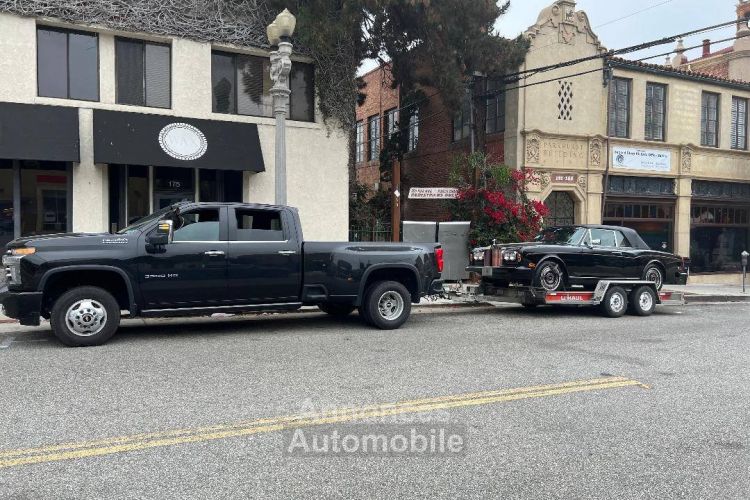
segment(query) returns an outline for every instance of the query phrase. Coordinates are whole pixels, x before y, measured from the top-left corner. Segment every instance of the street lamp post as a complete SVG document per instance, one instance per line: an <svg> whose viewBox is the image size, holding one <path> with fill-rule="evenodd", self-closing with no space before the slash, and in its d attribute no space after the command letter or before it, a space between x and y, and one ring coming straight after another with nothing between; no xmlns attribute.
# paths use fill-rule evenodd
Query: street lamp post
<svg viewBox="0 0 750 500"><path fill-rule="evenodd" d="M748 258L750 255L747 251L743 251L741 254L741 261L742 265L743 273L742 279L743 293L746 293L746 280L747 272Z"/></svg>
<svg viewBox="0 0 750 500"><path fill-rule="evenodd" d="M276 122L275 159L275 204L280 205L287 205L285 127L285 123L290 95L289 77L292 64L290 58L292 51L292 45L289 40L295 30L296 18L285 8L267 28L268 40L273 50L270 54L270 75L273 85L270 91L273 103L273 111Z"/></svg>

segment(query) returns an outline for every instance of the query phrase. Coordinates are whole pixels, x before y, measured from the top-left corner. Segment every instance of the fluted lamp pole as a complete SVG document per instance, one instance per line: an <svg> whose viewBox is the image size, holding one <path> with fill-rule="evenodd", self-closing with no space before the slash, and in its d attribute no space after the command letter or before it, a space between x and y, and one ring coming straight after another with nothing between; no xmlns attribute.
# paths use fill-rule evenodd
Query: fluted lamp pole
<svg viewBox="0 0 750 500"><path fill-rule="evenodd" d="M267 36L272 49L270 56L270 75L273 85L270 91L273 103L273 111L276 122L275 163L275 204L280 205L287 205L287 200L285 126L286 117L290 95L289 77L292 65L290 57L292 53L292 46L290 40L296 25L296 18L285 8L267 28Z"/></svg>

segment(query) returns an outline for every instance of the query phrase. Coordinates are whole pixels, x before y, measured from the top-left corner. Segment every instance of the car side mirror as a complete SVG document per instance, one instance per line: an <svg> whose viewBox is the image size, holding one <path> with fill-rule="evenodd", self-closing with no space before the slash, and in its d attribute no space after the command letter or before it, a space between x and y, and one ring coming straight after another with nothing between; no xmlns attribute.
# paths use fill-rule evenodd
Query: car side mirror
<svg viewBox="0 0 750 500"><path fill-rule="evenodd" d="M173 241L173 220L160 220L156 227L146 238L146 244L156 247L167 245Z"/></svg>

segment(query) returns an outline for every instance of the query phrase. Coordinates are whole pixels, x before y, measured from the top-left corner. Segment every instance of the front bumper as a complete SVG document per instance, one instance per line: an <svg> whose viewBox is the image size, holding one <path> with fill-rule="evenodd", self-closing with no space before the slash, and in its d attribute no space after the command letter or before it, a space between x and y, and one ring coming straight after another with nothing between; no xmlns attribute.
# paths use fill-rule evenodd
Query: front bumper
<svg viewBox="0 0 750 500"><path fill-rule="evenodd" d="M0 304L5 315L11 318L16 319L23 325L34 326L38 326L40 322L42 299L42 292L22 292L10 291L6 285L0 288Z"/></svg>
<svg viewBox="0 0 750 500"><path fill-rule="evenodd" d="M485 280L507 284L514 283L525 285L531 285L533 280L534 270L524 266L513 267L470 266L465 270L481 275L483 282Z"/></svg>

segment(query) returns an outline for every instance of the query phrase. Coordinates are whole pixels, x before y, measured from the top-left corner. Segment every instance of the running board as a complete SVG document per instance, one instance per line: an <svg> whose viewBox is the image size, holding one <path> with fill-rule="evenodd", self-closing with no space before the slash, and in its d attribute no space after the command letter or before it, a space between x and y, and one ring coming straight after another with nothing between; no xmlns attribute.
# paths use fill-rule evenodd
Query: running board
<svg viewBox="0 0 750 500"><path fill-rule="evenodd" d="M187 316L208 315L215 313L230 313L253 312L272 312L281 311L285 312L298 310L303 305L300 301L291 303L263 304L252 304L230 305L203 307L170 308L158 309L148 309L140 311L140 316L148 317Z"/></svg>

